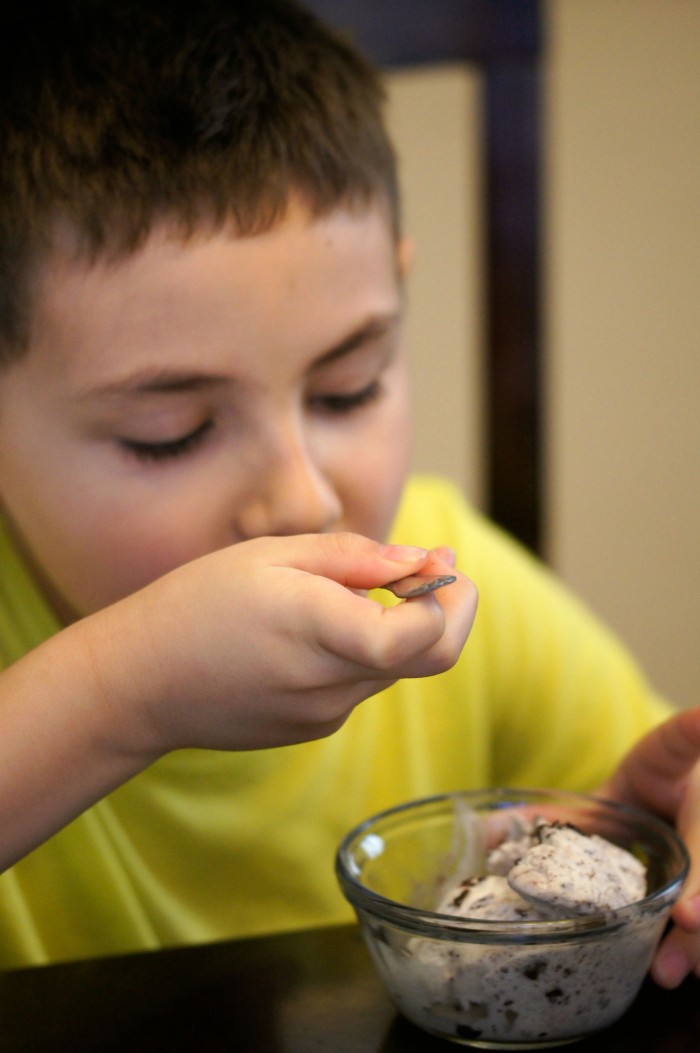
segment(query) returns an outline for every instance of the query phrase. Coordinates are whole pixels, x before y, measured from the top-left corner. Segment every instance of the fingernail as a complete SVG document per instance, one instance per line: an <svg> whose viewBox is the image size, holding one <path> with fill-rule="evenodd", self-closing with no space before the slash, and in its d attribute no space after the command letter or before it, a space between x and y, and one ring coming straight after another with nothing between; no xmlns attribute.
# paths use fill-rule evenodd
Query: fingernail
<svg viewBox="0 0 700 1053"><path fill-rule="evenodd" d="M419 547L395 545L385 546L384 556L389 560L397 562L412 562L418 559L426 558L428 554L427 550Z"/></svg>
<svg viewBox="0 0 700 1053"><path fill-rule="evenodd" d="M453 548L445 546L440 546L433 550L437 555L452 567L455 567L456 563L456 554Z"/></svg>

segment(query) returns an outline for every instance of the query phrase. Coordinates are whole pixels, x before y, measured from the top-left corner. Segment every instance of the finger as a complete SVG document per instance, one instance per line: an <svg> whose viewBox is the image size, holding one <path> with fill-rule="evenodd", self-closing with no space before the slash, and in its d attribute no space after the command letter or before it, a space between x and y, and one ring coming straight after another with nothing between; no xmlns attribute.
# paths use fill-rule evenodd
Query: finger
<svg viewBox="0 0 700 1053"><path fill-rule="evenodd" d="M673 918L680 927L691 933L700 931L700 765L696 764L695 768L686 782L683 797L676 820L676 826L685 843L691 858L690 869L680 897L672 912Z"/></svg>
<svg viewBox="0 0 700 1053"><path fill-rule="evenodd" d="M478 592L472 581L463 575L457 573L455 582L445 589L409 601L409 606L430 603L438 605L442 611L444 629L439 639L430 649L415 657L401 672L401 676L423 676L445 671L454 665L462 651L470 633L475 619L478 601ZM453 595L447 595L453 589Z"/></svg>
<svg viewBox="0 0 700 1053"><path fill-rule="evenodd" d="M689 852L691 864L681 895L671 914L677 925L688 934L700 931L700 790L700 708L679 712L647 735L631 752L608 784L607 792L616 799L641 806L663 815L675 825Z"/></svg>
<svg viewBox="0 0 700 1053"><path fill-rule="evenodd" d="M473 625L478 603L478 590L474 582L465 575L455 569L452 550L435 549L430 552L426 564L421 573L442 574L454 575L457 581L435 593L434 597L445 612L448 640L453 633L455 640L461 639L463 645Z"/></svg>
<svg viewBox="0 0 700 1053"><path fill-rule="evenodd" d="M672 927L655 954L650 970L651 977L659 986L669 989L675 988L692 972L700 976L700 935L687 933L676 927Z"/></svg>
<svg viewBox="0 0 700 1053"><path fill-rule="evenodd" d="M454 552L450 549L434 549L429 554L426 564L421 573L444 574L449 573L456 580L446 588L438 590L423 599L433 599L442 609L445 620L445 628L438 646L434 648L429 656L421 656L420 661L423 669L427 658L433 663L434 671L443 671L451 666L461 652L472 628L476 614L478 602L478 591L473 581L454 568ZM402 675L426 675L425 672L410 671ZM421 597L409 601L412 605L421 601Z"/></svg>
<svg viewBox="0 0 700 1053"><path fill-rule="evenodd" d="M601 792L623 802L645 806L675 820L684 793L686 779L700 758L700 706L677 713L650 732L631 750L609 782Z"/></svg>
<svg viewBox="0 0 700 1053"><path fill-rule="evenodd" d="M340 618L337 610L329 610L327 618L320 609L318 621L312 629L327 650L352 661L362 670L379 672L386 676L396 677L405 664L437 643L445 631L445 617L441 608L431 594L387 608L371 600L349 592Z"/></svg>
<svg viewBox="0 0 700 1053"><path fill-rule="evenodd" d="M265 543L273 549L269 558L279 566L292 566L304 571L329 578L350 588L369 589L377 587L422 569L428 556L428 551L420 547L382 544L357 534L342 532L323 535L300 535L284 538L283 546L277 539L264 539ZM274 549L279 545L279 555L276 560Z"/></svg>
<svg viewBox="0 0 700 1053"><path fill-rule="evenodd" d="M429 551L428 565L430 565L431 560L435 557L443 560L449 567L454 568L457 560L455 551L451 548L442 546Z"/></svg>
<svg viewBox="0 0 700 1053"><path fill-rule="evenodd" d="M672 916L677 925L687 933L700 933L700 894L698 887L699 869L697 864L689 875L683 895L673 909Z"/></svg>
<svg viewBox="0 0 700 1053"><path fill-rule="evenodd" d="M446 588L388 608L346 590L341 615L337 604L341 597L333 595L328 607L314 607L318 612L312 630L327 650L352 661L361 669L377 672L388 678L430 675L450 667L457 659L473 623L476 606L476 589L464 575L457 574L455 582ZM454 594L448 601L441 598L441 594L454 590Z"/></svg>

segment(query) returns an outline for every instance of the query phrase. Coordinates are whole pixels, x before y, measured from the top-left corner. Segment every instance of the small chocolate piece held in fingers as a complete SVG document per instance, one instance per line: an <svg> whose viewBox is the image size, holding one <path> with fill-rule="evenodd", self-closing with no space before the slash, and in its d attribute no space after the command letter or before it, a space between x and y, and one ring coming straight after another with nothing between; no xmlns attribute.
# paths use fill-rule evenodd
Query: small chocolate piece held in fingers
<svg viewBox="0 0 700 1053"><path fill-rule="evenodd" d="M457 580L455 575L411 575L396 581L388 583L382 587L390 591L399 598L404 599L418 596L450 584Z"/></svg>

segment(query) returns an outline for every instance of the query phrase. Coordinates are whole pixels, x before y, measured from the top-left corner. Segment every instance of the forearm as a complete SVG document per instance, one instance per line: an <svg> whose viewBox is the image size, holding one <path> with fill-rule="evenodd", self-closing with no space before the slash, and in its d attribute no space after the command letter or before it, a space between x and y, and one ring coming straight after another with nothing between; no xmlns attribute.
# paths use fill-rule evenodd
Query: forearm
<svg viewBox="0 0 700 1053"><path fill-rule="evenodd" d="M137 738L128 728L129 706L120 713L118 699L128 694L128 660L117 666L117 648L103 643L111 628L98 616L64 630L0 674L0 813L3 817L0 844L0 868L4 870L104 795L148 765L153 758L135 745ZM95 635L103 642L95 649Z"/></svg>

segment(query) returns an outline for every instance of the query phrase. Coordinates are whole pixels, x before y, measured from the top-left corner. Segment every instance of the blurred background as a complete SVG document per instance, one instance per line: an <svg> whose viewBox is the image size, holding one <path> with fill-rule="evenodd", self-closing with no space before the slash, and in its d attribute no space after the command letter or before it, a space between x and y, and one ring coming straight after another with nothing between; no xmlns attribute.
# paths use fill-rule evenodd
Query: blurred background
<svg viewBox="0 0 700 1053"><path fill-rule="evenodd" d="M539 551L635 651L657 688L682 705L700 702L700 522L700 6L695 0L545 0L537 5L539 142L538 209L538 459ZM484 275L484 197L488 172L484 156L484 74L479 65L448 60L389 70L390 120L402 162L406 232L417 242L409 290L409 327L414 363L417 421L414 466L452 476L476 505L488 508ZM423 3L425 26L442 10L439 0ZM482 7L507 12L510 0L484 0ZM330 6L358 10L365 5L348 1ZM469 553L459 553L462 567L469 571Z"/></svg>

